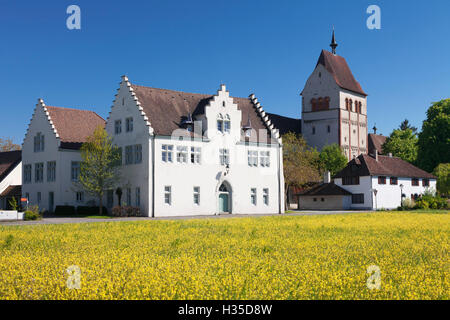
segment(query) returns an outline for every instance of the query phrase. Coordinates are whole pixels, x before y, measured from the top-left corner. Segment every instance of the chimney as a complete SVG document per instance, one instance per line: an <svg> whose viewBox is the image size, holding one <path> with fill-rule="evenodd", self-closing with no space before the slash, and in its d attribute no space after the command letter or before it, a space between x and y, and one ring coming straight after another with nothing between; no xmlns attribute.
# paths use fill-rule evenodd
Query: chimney
<svg viewBox="0 0 450 320"><path fill-rule="evenodd" d="M375 160L378 161L378 152L379 151L375 150Z"/></svg>
<svg viewBox="0 0 450 320"><path fill-rule="evenodd" d="M331 175L330 171L326 171L324 174L324 183L330 183L331 181Z"/></svg>

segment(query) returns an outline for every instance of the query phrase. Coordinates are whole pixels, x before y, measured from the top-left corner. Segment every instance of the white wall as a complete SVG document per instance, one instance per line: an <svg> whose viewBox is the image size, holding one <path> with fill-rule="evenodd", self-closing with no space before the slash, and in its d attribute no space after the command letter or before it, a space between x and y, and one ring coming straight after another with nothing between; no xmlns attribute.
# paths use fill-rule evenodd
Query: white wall
<svg viewBox="0 0 450 320"><path fill-rule="evenodd" d="M360 185L342 185L342 179L340 178L335 179L335 183L351 193L356 194L364 193L364 204L352 204L351 208L391 209L398 208L401 204L401 190L400 185L403 185L403 193L407 198L411 198L411 194L422 195L427 189L432 190L436 190L436 180L430 179L430 187L423 187L422 184L423 179L419 179L419 186L412 186L412 182L411 178L399 177L397 185L390 185L390 177L386 176L386 184L378 184L378 176L371 177L367 176L365 177L360 177ZM372 190L377 189L376 199Z"/></svg>
<svg viewBox="0 0 450 320"><path fill-rule="evenodd" d="M0 221L11 220L23 220L23 214L21 211L20 213L16 211L10 211L0 210Z"/></svg>

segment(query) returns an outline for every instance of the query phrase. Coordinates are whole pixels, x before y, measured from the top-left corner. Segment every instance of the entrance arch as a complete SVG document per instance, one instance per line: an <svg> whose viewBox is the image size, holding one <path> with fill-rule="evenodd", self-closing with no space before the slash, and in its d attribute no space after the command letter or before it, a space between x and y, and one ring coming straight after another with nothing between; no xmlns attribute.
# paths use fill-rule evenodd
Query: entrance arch
<svg viewBox="0 0 450 320"><path fill-rule="evenodd" d="M221 214L228 214L232 213L231 202L232 193L231 186L225 180L220 186L218 190L218 213Z"/></svg>

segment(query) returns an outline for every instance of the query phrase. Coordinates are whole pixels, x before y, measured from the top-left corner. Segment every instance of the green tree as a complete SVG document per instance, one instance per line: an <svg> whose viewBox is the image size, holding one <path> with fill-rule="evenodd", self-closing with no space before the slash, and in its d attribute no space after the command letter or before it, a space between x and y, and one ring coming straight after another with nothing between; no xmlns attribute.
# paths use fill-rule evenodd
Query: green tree
<svg viewBox="0 0 450 320"><path fill-rule="evenodd" d="M17 150L21 150L21 146L13 143L12 139L8 138L4 139L0 138L0 152L13 151Z"/></svg>
<svg viewBox="0 0 450 320"><path fill-rule="evenodd" d="M103 198L106 191L114 188L120 183L120 166L118 162L121 157L118 148L112 144L112 140L108 135L106 131L103 127L99 126L81 147L81 154L82 162L81 162L79 179L75 186L83 189L89 194L95 197L99 200L99 214L102 215L103 205Z"/></svg>
<svg viewBox="0 0 450 320"><path fill-rule="evenodd" d="M433 104L427 111L427 119L423 122L422 131L419 135L418 148L418 165L423 169L430 172L441 163L450 163L450 99L445 99Z"/></svg>
<svg viewBox="0 0 450 320"><path fill-rule="evenodd" d="M383 145L383 150L384 154L392 153L392 155L400 158L406 161L411 163L415 163L417 159L418 147L417 145L418 139L411 129L399 130L401 129L397 129L392 132Z"/></svg>
<svg viewBox="0 0 450 320"><path fill-rule="evenodd" d="M405 130L410 129L413 133L413 134L417 135L417 128L413 126L410 124L408 119L406 119L400 124L399 129L401 130Z"/></svg>
<svg viewBox="0 0 450 320"><path fill-rule="evenodd" d="M292 187L302 187L306 185L310 182L316 182L320 180L319 165L319 154L317 150L308 146L305 140L299 135L290 132L282 136L283 142L283 161L285 184L285 200L286 208L289 208L289 192Z"/></svg>
<svg viewBox="0 0 450 320"><path fill-rule="evenodd" d="M444 196L448 196L450 193L450 163L441 163L443 164L439 164L433 171L433 173L437 178L437 190L440 194Z"/></svg>
<svg viewBox="0 0 450 320"><path fill-rule="evenodd" d="M331 144L324 147L320 153L319 157L321 169L325 171L330 171L331 175L333 176L343 169L347 164L348 160L339 145L335 144Z"/></svg>

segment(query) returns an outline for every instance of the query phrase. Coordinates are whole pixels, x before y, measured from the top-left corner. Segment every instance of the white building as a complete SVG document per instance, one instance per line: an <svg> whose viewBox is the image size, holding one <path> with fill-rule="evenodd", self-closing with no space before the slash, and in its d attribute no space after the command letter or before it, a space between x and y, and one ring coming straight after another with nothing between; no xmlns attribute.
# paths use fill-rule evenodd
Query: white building
<svg viewBox="0 0 450 320"><path fill-rule="evenodd" d="M83 190L77 190L73 183L79 175L81 158L80 147L87 137L93 133L97 126L105 127L105 120L92 111L46 106L43 100L39 99L23 142L22 149L23 170L22 179L22 196L28 199L31 205L38 205L40 210L52 212L56 205L84 206L89 199Z"/></svg>
<svg viewBox="0 0 450 320"><path fill-rule="evenodd" d="M284 187L281 139L256 98L252 95L248 98L236 98L230 96L223 84L215 95L189 93L132 85L124 75L107 121L106 130L113 138L114 143L121 148L123 156L123 182L121 201L128 205L138 206L145 215L151 216L208 215L224 213L254 214L263 213L282 213L284 209ZM117 205L119 200L111 189L108 193L108 202Z"/></svg>
<svg viewBox="0 0 450 320"><path fill-rule="evenodd" d="M10 209L9 201L14 197L17 201L18 204L20 204L20 188L22 180L22 173L21 150L18 151L0 152L0 209Z"/></svg>
<svg viewBox="0 0 450 320"><path fill-rule="evenodd" d="M387 209L398 208L401 204L401 199L408 198L416 199L428 189L431 191L436 190L436 177L399 158L390 156L383 156L376 153L374 156L368 155L361 155L349 162L347 166L333 178L336 185L352 193L351 209L379 209L383 208Z"/></svg>

